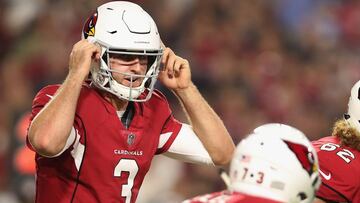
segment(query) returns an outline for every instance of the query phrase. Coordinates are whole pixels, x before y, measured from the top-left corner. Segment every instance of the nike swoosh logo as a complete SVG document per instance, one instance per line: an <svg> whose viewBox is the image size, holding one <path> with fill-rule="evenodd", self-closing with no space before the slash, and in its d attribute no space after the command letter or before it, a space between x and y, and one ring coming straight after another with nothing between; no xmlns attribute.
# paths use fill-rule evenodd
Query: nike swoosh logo
<svg viewBox="0 0 360 203"><path fill-rule="evenodd" d="M331 179L331 173L327 174L326 174L322 171L319 169L319 173L323 176L324 179L329 180Z"/></svg>
<svg viewBox="0 0 360 203"><path fill-rule="evenodd" d="M45 95L48 96L51 100L54 96L48 94Z"/></svg>

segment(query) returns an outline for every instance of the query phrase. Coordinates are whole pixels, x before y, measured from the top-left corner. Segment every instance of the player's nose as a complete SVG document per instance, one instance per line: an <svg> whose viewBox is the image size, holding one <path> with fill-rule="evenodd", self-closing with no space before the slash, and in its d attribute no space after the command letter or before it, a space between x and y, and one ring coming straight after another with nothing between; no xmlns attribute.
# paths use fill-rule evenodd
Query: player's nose
<svg viewBox="0 0 360 203"><path fill-rule="evenodd" d="M144 65L142 64L141 63L139 58L135 58L131 63L130 68L131 71L135 73L141 73L143 70Z"/></svg>

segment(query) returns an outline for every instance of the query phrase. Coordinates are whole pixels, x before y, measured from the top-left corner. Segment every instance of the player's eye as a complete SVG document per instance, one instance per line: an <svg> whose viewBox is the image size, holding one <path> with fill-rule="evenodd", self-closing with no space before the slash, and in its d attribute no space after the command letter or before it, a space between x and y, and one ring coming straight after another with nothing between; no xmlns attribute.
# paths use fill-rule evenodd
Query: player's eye
<svg viewBox="0 0 360 203"><path fill-rule="evenodd" d="M143 62L141 63L147 62L147 56L143 55L138 55L122 54L110 54L109 57L115 59L116 59L127 62L133 61L137 59L141 62Z"/></svg>

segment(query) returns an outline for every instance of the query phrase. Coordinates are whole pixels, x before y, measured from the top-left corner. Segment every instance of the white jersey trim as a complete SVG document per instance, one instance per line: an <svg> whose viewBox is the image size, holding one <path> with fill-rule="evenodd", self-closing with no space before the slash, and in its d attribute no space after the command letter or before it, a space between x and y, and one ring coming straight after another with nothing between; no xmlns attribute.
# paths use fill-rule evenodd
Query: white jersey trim
<svg viewBox="0 0 360 203"><path fill-rule="evenodd" d="M168 132L166 133L160 134L159 144L158 145L158 149L161 149L166 143L168 141L172 134L172 132Z"/></svg>
<svg viewBox="0 0 360 203"><path fill-rule="evenodd" d="M84 145L80 143L80 135L76 129L76 139L74 144L73 149L71 152L71 154L74 159L77 170L79 171L83 158L84 153L85 149L85 147Z"/></svg>

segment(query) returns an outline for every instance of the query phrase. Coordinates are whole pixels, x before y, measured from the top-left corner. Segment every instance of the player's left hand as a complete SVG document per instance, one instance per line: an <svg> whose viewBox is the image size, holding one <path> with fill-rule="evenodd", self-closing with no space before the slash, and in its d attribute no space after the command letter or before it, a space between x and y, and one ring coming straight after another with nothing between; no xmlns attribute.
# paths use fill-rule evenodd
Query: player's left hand
<svg viewBox="0 0 360 203"><path fill-rule="evenodd" d="M164 47L164 51L162 59L162 68L160 71L158 79L160 80L163 85L169 89L176 91L176 90L180 90L185 89L190 86L191 82L191 74L189 62L181 57L176 55L170 48L166 47Z"/></svg>

